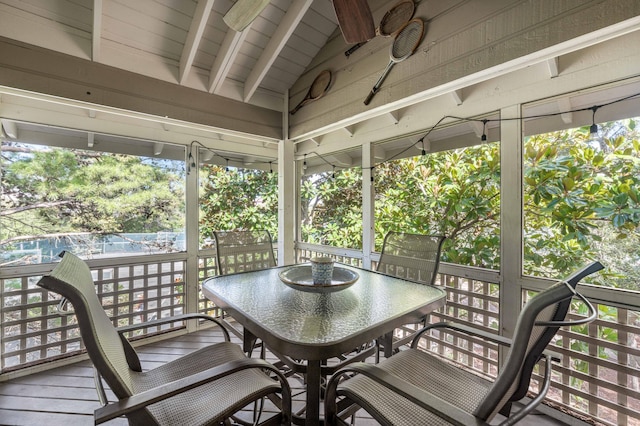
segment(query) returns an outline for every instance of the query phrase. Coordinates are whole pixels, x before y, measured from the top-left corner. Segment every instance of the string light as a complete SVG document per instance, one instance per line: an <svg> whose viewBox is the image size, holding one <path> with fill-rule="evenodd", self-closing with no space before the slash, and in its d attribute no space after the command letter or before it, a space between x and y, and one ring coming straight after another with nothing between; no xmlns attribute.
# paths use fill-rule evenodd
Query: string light
<svg viewBox="0 0 640 426"><path fill-rule="evenodd" d="M427 154L426 153L424 142L424 137L419 140L422 142L422 153L421 153L423 157Z"/></svg>
<svg viewBox="0 0 640 426"><path fill-rule="evenodd" d="M483 119L482 121L483 125L483 132L481 137L481 141L484 142L488 141L487 140L486 129L486 125L488 121L487 119Z"/></svg>
<svg viewBox="0 0 640 426"><path fill-rule="evenodd" d="M304 170L308 169L307 168L307 162L306 160L307 154L304 154L303 169Z"/></svg>
<svg viewBox="0 0 640 426"><path fill-rule="evenodd" d="M599 108L598 106L594 106L591 108L592 112L592 124L590 127L590 134L593 135L597 135L598 131L598 126L595 122L595 116L596 112Z"/></svg>
<svg viewBox="0 0 640 426"><path fill-rule="evenodd" d="M216 156L225 160L227 164L226 171L229 171L229 162L231 158L224 157L216 152L212 149L206 146L197 140L193 140L189 145L187 156L187 174L191 173L191 169L196 167L196 163L193 154L194 145L197 145L203 149L206 150L206 154L203 155L202 160L207 161L211 160L215 156ZM258 162L254 162L251 164L269 164L271 173L273 171L272 167L274 160L268 160L270 161ZM241 160L235 159L240 162Z"/></svg>

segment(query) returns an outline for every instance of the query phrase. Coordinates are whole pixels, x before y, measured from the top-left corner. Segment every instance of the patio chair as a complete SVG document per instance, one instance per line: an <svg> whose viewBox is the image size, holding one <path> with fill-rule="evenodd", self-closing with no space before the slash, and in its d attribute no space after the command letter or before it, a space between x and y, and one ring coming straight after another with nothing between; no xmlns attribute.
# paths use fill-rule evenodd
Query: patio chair
<svg viewBox="0 0 640 426"><path fill-rule="evenodd" d="M275 267L276 263L271 236L269 232L265 230L256 230L254 231L214 231L214 236L216 248L217 263L219 274L223 275L254 270L266 269L271 267Z"/></svg>
<svg viewBox="0 0 640 426"><path fill-rule="evenodd" d="M248 231L237 230L233 231L213 231L214 236L218 271L221 276L230 274L270 268L276 266L276 262L271 235L267 230L252 230ZM243 331L237 326L225 319L225 314L223 311L222 316L223 323L228 326L229 330L242 339ZM261 358L266 356L261 342L254 342L248 353L252 353L254 348L261 347Z"/></svg>
<svg viewBox="0 0 640 426"><path fill-rule="evenodd" d="M428 235L393 232L388 232L385 237L381 254L376 270L380 272L427 285L434 285L440 260L441 247L446 237L439 235ZM385 348L381 338L380 345L387 357L397 351L399 347L411 342L420 328L426 325L426 316L418 323L406 325L399 329L403 337L398 337L397 333L393 333L392 348Z"/></svg>
<svg viewBox="0 0 640 426"><path fill-rule="evenodd" d="M96 293L90 269L86 263L67 251L61 260L50 274L43 277L37 284L46 289L60 294L73 305L84 344L97 373L96 380L99 398L104 405L95 411L94 421L98 424L125 415L131 425L217 424L227 420L244 407L265 397L272 399L282 409L274 415L264 420L262 424L289 424L291 419L291 391L285 377L272 365L263 360L247 358L239 346L229 341L229 334L216 319L200 314L186 314L127 327L116 329L106 314ZM144 371L135 351L123 334L137 328L155 326L165 323L181 321L193 318L210 320L221 327L225 338L224 342L213 344L151 370ZM102 385L103 379L119 400L108 404Z"/></svg>
<svg viewBox="0 0 640 426"><path fill-rule="evenodd" d="M440 323L426 326L412 343L412 347L374 365L358 363L342 369L333 376L328 385L325 403L325 412L329 424L343 424L342 419L359 407L363 408L382 424L387 425L473 425L487 424L499 413L508 418L500 424L507 425L514 424L533 411L544 398L550 386L551 360L559 361L559 355L544 350L560 327L587 323L596 318L596 311L589 301L574 289L581 279L604 268L599 262L594 262L566 279L537 294L523 308L518 318L512 340L467 326L450 323ZM458 335L466 334L473 339L481 338L510 348L504 364L494 382L455 365L451 361L418 348L420 337L431 330ZM539 384L538 394L512 415L511 405L525 397L528 391L533 368L541 358L545 359L544 377ZM574 321L564 321L574 295L580 298L587 306L590 312L588 316Z"/></svg>

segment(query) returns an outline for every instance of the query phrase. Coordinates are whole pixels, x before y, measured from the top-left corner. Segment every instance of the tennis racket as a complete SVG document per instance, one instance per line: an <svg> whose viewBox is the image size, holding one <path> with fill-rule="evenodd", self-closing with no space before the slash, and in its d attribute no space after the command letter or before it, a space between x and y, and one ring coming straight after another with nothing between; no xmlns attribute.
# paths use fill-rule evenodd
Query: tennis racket
<svg viewBox="0 0 640 426"><path fill-rule="evenodd" d="M293 109L290 112L290 114L294 114L303 106L310 102L318 99L324 95L327 91L330 85L332 80L332 75L330 70L324 70L315 78L303 100Z"/></svg>
<svg viewBox="0 0 640 426"><path fill-rule="evenodd" d="M378 27L376 30L376 35L381 35L385 37L389 37L397 32L412 18L415 11L415 4L413 0L402 0L389 9L382 18ZM367 40L354 45L345 52L345 56L349 57L349 56L363 45L367 43Z"/></svg>
<svg viewBox="0 0 640 426"><path fill-rule="evenodd" d="M383 73L378 80L365 100L363 104L368 105L372 99L379 90L384 80L395 64L403 61L411 56L421 42L424 30L424 23L421 19L417 18L408 22L398 33L395 38L390 50L390 61Z"/></svg>

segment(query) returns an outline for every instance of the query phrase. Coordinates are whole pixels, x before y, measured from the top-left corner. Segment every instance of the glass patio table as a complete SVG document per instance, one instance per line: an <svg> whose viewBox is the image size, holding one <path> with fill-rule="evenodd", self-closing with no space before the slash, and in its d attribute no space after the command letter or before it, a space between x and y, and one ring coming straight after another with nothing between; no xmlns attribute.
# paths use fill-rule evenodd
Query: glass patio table
<svg viewBox="0 0 640 426"><path fill-rule="evenodd" d="M261 339L268 348L277 354L283 354L291 358L307 360L307 384L305 425L320 425L321 369L322 361L338 356L375 339L390 340L394 329L405 324L417 322L427 314L445 304L445 291L439 288L415 283L373 271L336 263L334 267L356 272L359 276L353 285L339 291L323 293L304 291L286 285L279 277L279 273L294 266L287 266L208 278L203 281L202 290L206 297L224 310L243 326L245 350L251 347L257 338Z"/></svg>

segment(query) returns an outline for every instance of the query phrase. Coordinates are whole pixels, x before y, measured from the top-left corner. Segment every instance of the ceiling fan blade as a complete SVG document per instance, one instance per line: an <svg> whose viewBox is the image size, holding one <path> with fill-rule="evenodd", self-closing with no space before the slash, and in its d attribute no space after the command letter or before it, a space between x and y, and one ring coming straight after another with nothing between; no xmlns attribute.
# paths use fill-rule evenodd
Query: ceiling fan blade
<svg viewBox="0 0 640 426"><path fill-rule="evenodd" d="M375 26L372 14L369 6L366 0L333 0L333 4L337 19L346 43L351 44L365 42L369 40L375 36Z"/></svg>
<svg viewBox="0 0 640 426"><path fill-rule="evenodd" d="M240 32L244 30L262 11L266 7L270 0L237 0L233 6L228 11L223 18L224 22L231 28L236 31Z"/></svg>

